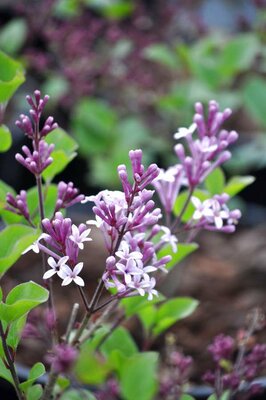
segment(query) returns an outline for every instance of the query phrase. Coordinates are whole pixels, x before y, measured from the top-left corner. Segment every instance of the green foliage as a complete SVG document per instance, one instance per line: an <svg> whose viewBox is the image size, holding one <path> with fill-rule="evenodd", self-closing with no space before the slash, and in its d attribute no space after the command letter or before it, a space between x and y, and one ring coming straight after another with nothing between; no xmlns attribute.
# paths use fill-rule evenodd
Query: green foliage
<svg viewBox="0 0 266 400"><path fill-rule="evenodd" d="M204 183L205 183L206 188L210 194L212 196L216 194L222 194L224 191L225 181L225 177L223 172L221 168L217 168L210 174L209 174Z"/></svg>
<svg viewBox="0 0 266 400"><path fill-rule="evenodd" d="M5 304L3 301L0 304L0 319L8 323L12 322L17 320L26 314L31 310L40 304L46 302L49 296L49 291L37 284L31 281L24 283L18 285L11 290L7 296Z"/></svg>
<svg viewBox="0 0 266 400"><path fill-rule="evenodd" d="M62 129L58 128L53 131L47 136L46 141L49 144L54 144L55 148L51 155L54 161L43 171L43 176L46 182L51 182L54 177L65 169L65 168L73 159L77 155L76 151L78 146L75 140L71 137Z"/></svg>
<svg viewBox="0 0 266 400"><path fill-rule="evenodd" d="M186 257L193 252L198 249L198 244L196 243L178 243L178 248L177 252L173 252L171 245L167 245L162 248L158 253L158 257L159 259L167 255L171 255L172 259L166 266L168 270L172 269L174 267Z"/></svg>
<svg viewBox="0 0 266 400"><path fill-rule="evenodd" d="M182 394L180 398L180 400L195 400L195 398L188 394Z"/></svg>
<svg viewBox="0 0 266 400"><path fill-rule="evenodd" d="M137 347L131 336L125 328L121 327L116 328L112 333L106 340L101 347L101 351L105 356L107 358L111 356L114 350L115 351L119 351L123 355L126 357L129 357L137 353Z"/></svg>
<svg viewBox="0 0 266 400"><path fill-rule="evenodd" d="M0 377L4 379L13 385L14 385L13 379L10 371L6 366L4 363L2 358L0 358Z"/></svg>
<svg viewBox="0 0 266 400"><path fill-rule="evenodd" d="M231 196L232 197L236 195L248 186L254 182L255 178L252 176L234 176L228 181L224 188L224 192Z"/></svg>
<svg viewBox="0 0 266 400"><path fill-rule="evenodd" d="M24 71L21 64L17 62L2 52L0 50L0 103L7 102L18 88L25 80Z"/></svg>
<svg viewBox="0 0 266 400"><path fill-rule="evenodd" d="M156 336L163 332L175 323L180 320L190 315L194 312L197 307L199 303L197 300L187 297L176 297L178 298L171 299L164 302L158 309L155 320L152 330L153 335Z"/></svg>
<svg viewBox="0 0 266 400"><path fill-rule="evenodd" d="M120 385L123 399L128 400L149 400L153 399L157 389L158 385L157 375L158 359L158 354L154 352L146 352L142 353L138 353L127 359L122 368L120 372Z"/></svg>
<svg viewBox="0 0 266 400"><path fill-rule="evenodd" d="M19 51L24 44L27 36L27 26L25 20L21 18L16 18L4 25L4 26L0 31L0 49L9 54L14 55Z"/></svg>
<svg viewBox="0 0 266 400"><path fill-rule="evenodd" d="M28 391L29 388L32 387L33 383L45 373L45 368L43 364L39 362L32 367L29 373L28 378L25 382L21 383L20 386L21 390L25 392Z"/></svg>
<svg viewBox="0 0 266 400"><path fill-rule="evenodd" d="M178 62L178 58L166 45L158 43L149 46L145 48L143 54L145 58L151 61L155 61L169 68L173 69L177 69L179 63Z"/></svg>
<svg viewBox="0 0 266 400"><path fill-rule="evenodd" d="M129 16L132 12L134 8L134 2L130 0L112 0L108 1L102 0L83 0L86 5L96 10L100 13L107 18L114 20L117 20L122 19Z"/></svg>
<svg viewBox="0 0 266 400"><path fill-rule="evenodd" d="M6 152L11 146L12 142L12 138L11 133L8 127L2 124L0 127L0 152Z"/></svg>
<svg viewBox="0 0 266 400"><path fill-rule="evenodd" d="M30 227L23 225L16 224L5 227L0 233L0 240L1 244L0 251L0 275L2 276L20 257L22 252L38 238L39 234L36 230Z"/></svg>
<svg viewBox="0 0 266 400"><path fill-rule="evenodd" d="M60 398L62 400L96 400L96 398L90 391L83 389L73 389L65 392Z"/></svg>
<svg viewBox="0 0 266 400"><path fill-rule="evenodd" d="M125 312L125 315L128 317L138 313L141 310L153 304L155 304L163 301L166 298L161 294L157 297L156 296L150 301L147 300L147 298L140 296L129 297L121 300L120 303Z"/></svg>
<svg viewBox="0 0 266 400"><path fill-rule="evenodd" d="M244 87L243 92L243 97L244 103L247 109L254 118L265 128L266 126L266 115L265 111L266 97L266 82L265 78L255 77L255 76L248 79Z"/></svg>
<svg viewBox="0 0 266 400"><path fill-rule="evenodd" d="M27 400L40 400L41 397L43 392L42 386L39 384L38 384L31 386L27 391Z"/></svg>
<svg viewBox="0 0 266 400"><path fill-rule="evenodd" d="M47 107L57 103L64 95L66 95L69 90L69 84L68 82L63 76L54 74L48 78L45 82L42 87L42 92L48 94L50 97Z"/></svg>
<svg viewBox="0 0 266 400"><path fill-rule="evenodd" d="M220 396L219 397L214 394L210 395L207 400L229 400L231 395L229 390L226 391Z"/></svg>

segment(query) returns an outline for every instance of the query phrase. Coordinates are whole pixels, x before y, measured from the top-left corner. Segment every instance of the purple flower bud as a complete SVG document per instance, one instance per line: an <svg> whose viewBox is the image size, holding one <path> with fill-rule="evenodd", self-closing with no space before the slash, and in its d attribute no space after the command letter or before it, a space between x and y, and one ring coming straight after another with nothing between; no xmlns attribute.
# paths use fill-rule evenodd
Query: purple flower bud
<svg viewBox="0 0 266 400"><path fill-rule="evenodd" d="M54 347L54 348L51 355L47 356L47 361L49 362L56 373L64 373L62 374L69 372L73 365L76 360L78 354L76 349L73 347L67 344L59 344Z"/></svg>

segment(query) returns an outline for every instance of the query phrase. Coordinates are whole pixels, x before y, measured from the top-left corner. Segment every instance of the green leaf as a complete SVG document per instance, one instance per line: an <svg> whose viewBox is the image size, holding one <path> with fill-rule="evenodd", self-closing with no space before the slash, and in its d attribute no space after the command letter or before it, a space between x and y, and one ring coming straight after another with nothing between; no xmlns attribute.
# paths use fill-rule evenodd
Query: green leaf
<svg viewBox="0 0 266 400"><path fill-rule="evenodd" d="M169 47L164 44L156 43L145 48L143 52L143 56L147 59L151 61L154 61L167 67L176 70L179 66L177 57L175 53Z"/></svg>
<svg viewBox="0 0 266 400"><path fill-rule="evenodd" d="M178 243L178 248L177 252L173 252L171 245L167 245L162 248L158 253L158 257L159 259L167 255L171 255L172 256L172 260L168 263L167 262L166 268L169 270L173 268L174 267L186 257L193 252L199 248L197 247L199 247L197 243Z"/></svg>
<svg viewBox="0 0 266 400"><path fill-rule="evenodd" d="M0 48L5 52L12 55L19 51L25 42L27 35L27 25L24 19L20 18L14 18L9 22L1 29L0 34Z"/></svg>
<svg viewBox="0 0 266 400"><path fill-rule="evenodd" d="M39 362L32 367L29 373L28 379L24 382L20 384L20 386L21 390L25 392L26 391L32 386L35 381L45 373L45 368L43 364Z"/></svg>
<svg viewBox="0 0 266 400"><path fill-rule="evenodd" d="M0 50L0 103L7 102L18 88L25 80L24 71L21 64L17 62L2 52Z"/></svg>
<svg viewBox="0 0 266 400"><path fill-rule="evenodd" d="M43 171L43 176L46 182L52 181L55 176L64 170L64 169L73 159L77 155L76 151L78 146L75 140L71 137L62 129L58 128L53 131L47 136L46 140L48 144L54 144L55 148L51 155L53 162Z"/></svg>
<svg viewBox="0 0 266 400"><path fill-rule="evenodd" d="M137 347L132 337L128 331L124 328L123 327L119 327L112 332L112 333L103 344L101 347L101 351L108 359L108 356L115 350L119 350L124 356L129 357L137 352Z"/></svg>
<svg viewBox="0 0 266 400"><path fill-rule="evenodd" d="M243 33L234 37L227 42L223 48L221 52L221 57L220 62L219 69L224 76L233 76L242 71L249 70L255 58L259 51L260 45L257 36L254 34L243 34Z"/></svg>
<svg viewBox="0 0 266 400"><path fill-rule="evenodd" d="M62 400L96 400L96 398L92 393L87 390L83 389L73 389L65 392L60 398Z"/></svg>
<svg viewBox="0 0 266 400"><path fill-rule="evenodd" d="M247 109L250 113L262 126L266 127L266 115L265 111L266 97L266 82L265 78L257 77L251 77L244 86L243 91L243 98L244 104Z"/></svg>
<svg viewBox="0 0 266 400"><path fill-rule="evenodd" d="M179 400L197 400L195 398L190 395L186 394L182 394Z"/></svg>
<svg viewBox="0 0 266 400"><path fill-rule="evenodd" d="M77 377L82 383L95 385L103 383L106 379L106 378L110 371L110 367L107 362L94 351L94 346L92 342L88 340L81 346L81 350L77 361L75 367L75 373Z"/></svg>
<svg viewBox="0 0 266 400"><path fill-rule="evenodd" d="M50 219L53 215L55 208L56 201L57 197L57 185L53 184L49 184L49 186L43 190L44 207L44 211L45 217ZM30 214L33 218L35 223L38 225L40 222L39 210L38 193L38 189L37 187L33 187L27 191L27 197L29 210Z"/></svg>
<svg viewBox="0 0 266 400"><path fill-rule="evenodd" d="M6 152L11 146L12 142L12 138L11 133L8 127L4 125L1 125L0 128L0 152Z"/></svg>
<svg viewBox="0 0 266 400"><path fill-rule="evenodd" d="M209 396L207 400L229 400L230 398L230 392L231 391L227 390L220 396L219 395L219 399L216 395L217 394L213 394Z"/></svg>
<svg viewBox="0 0 266 400"><path fill-rule="evenodd" d="M22 317L18 319L9 325L7 340L7 344L15 351L17 348L19 344L22 332L25 325L27 316L22 316Z"/></svg>
<svg viewBox="0 0 266 400"><path fill-rule="evenodd" d="M123 299L120 301L120 305L124 310L127 318L128 318L137 313L142 309L146 307L148 307L152 304L155 304L163 301L166 298L161 294L160 293L158 297L154 297L151 301L147 300L147 298L140 296L130 297Z"/></svg>
<svg viewBox="0 0 266 400"><path fill-rule="evenodd" d="M49 296L48 290L41 286L31 281L24 283L18 285L14 288L9 293L6 299L6 303L0 302L0 318L9 323L18 319L40 304L46 302Z"/></svg>
<svg viewBox="0 0 266 400"><path fill-rule="evenodd" d="M79 144L81 153L86 156L98 154L101 151L105 151L109 150L113 143L113 140L116 136L116 130L118 119L117 113L105 102L89 98L87 98L80 101L74 110L74 115L72 121L72 130Z"/></svg>
<svg viewBox="0 0 266 400"><path fill-rule="evenodd" d="M53 12L57 17L66 18L71 18L79 15L81 11L80 6L80 1L78 0L57 0L57 1L54 6Z"/></svg>
<svg viewBox="0 0 266 400"><path fill-rule="evenodd" d="M137 314L141 321L143 326L148 333L154 324L156 319L157 311L156 307L153 305L148 305L148 306L138 311Z"/></svg>
<svg viewBox="0 0 266 400"><path fill-rule="evenodd" d="M187 190L181 193L177 198L174 207L173 211L177 218L180 214L187 200L189 194ZM182 221L185 222L189 221L192 217L195 210L194 206L190 201L187 207L186 206L186 210L184 213L182 217ZM192 195L198 198L202 201L206 200L210 197L208 193L206 191L200 190L195 190Z"/></svg>
<svg viewBox="0 0 266 400"><path fill-rule="evenodd" d="M64 95L66 95L69 90L69 82L62 76L53 74L51 77L46 80L42 87L42 92L47 94L50 96L49 105L57 103Z"/></svg>
<svg viewBox="0 0 266 400"><path fill-rule="evenodd" d="M198 301L192 298L186 297L179 297L173 299L167 300L163 305L159 307L156 317L156 321L155 325L153 329L153 334L156 336L163 332L179 320L184 318L192 314L197 307L199 303Z"/></svg>
<svg viewBox="0 0 266 400"><path fill-rule="evenodd" d="M14 195L16 195L16 194L13 188L4 182L5 181L0 180L0 211L5 207L6 203L6 194L9 192Z"/></svg>
<svg viewBox="0 0 266 400"><path fill-rule="evenodd" d="M1 244L0 249L0 275L3 275L20 257L23 251L30 245L38 238L39 234L36 230L30 227L24 225L20 225L16 224L5 227L0 233L0 240Z"/></svg>
<svg viewBox="0 0 266 400"><path fill-rule="evenodd" d="M158 361L158 354L154 352L145 352L136 354L127 360L124 364L121 373L120 385L121 389L122 396L124 400L152 400L156 392L158 385L157 373Z"/></svg>
<svg viewBox="0 0 266 400"><path fill-rule="evenodd" d="M42 386L40 384L36 384L36 385L30 387L27 391L27 400L40 400L41 396L42 396L43 390Z"/></svg>
<svg viewBox="0 0 266 400"><path fill-rule="evenodd" d="M13 386L14 384L13 379L10 371L5 365L2 359L0 357L0 377L11 383Z"/></svg>
<svg viewBox="0 0 266 400"><path fill-rule="evenodd" d="M101 0L85 0L85 4L95 9L103 15L108 18L116 20L122 19L127 17L131 15L131 14L134 9L134 4L132 1L126 0L113 0L109 1Z"/></svg>
<svg viewBox="0 0 266 400"><path fill-rule="evenodd" d="M224 188L224 192L228 194L231 197L233 197L255 181L255 178L252 176L234 176L229 180L227 184Z"/></svg>
<svg viewBox="0 0 266 400"><path fill-rule="evenodd" d="M208 175L208 176L205 180L205 184L206 188L209 192L211 196L215 195L216 194L221 194L224 192L225 178L224 174L221 168L216 168L212 173Z"/></svg>

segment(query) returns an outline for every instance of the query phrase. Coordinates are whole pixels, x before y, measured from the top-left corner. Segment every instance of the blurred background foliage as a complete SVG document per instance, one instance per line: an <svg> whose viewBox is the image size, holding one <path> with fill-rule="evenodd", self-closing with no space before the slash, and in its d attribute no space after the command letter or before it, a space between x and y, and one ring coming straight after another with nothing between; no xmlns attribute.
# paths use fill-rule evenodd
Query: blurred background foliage
<svg viewBox="0 0 266 400"><path fill-rule="evenodd" d="M199 100L205 103L215 98L222 107L233 107L234 115L230 123L241 134L231 162L227 163L227 174L249 173L266 167L266 30L266 0L201 0L196 1L160 0L2 0L0 6L0 49L19 60L27 71L27 83L23 85L14 108L22 111L20 101L26 92L38 88L51 95L51 111L64 129L71 133L80 146L80 153L84 160L74 166L82 182L75 184L89 188L102 187L115 188L118 182L115 166L120 163L127 163L128 149L142 147L147 161L154 159L164 166L169 165L169 158L174 158L172 150L172 136L178 126L187 126L191 123L194 102Z"/></svg>

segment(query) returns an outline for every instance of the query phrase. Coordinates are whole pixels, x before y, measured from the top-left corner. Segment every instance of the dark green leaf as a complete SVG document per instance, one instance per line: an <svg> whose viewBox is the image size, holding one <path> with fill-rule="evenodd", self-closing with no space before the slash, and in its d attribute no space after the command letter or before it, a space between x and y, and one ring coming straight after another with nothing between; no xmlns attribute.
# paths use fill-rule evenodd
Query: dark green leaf
<svg viewBox="0 0 266 400"><path fill-rule="evenodd" d="M9 369L6 367L2 359L0 357L0 377L6 380L12 384L13 386L14 384L13 379Z"/></svg>
<svg viewBox="0 0 266 400"><path fill-rule="evenodd" d="M87 390L83 389L73 389L65 392L60 398L62 400L96 400L96 398L92 393Z"/></svg>
<svg viewBox="0 0 266 400"><path fill-rule="evenodd" d="M130 297L120 300L120 304L125 311L126 316L129 317L137 313L142 309L146 307L148 307L152 304L155 304L163 301L166 298L161 294L160 293L158 297L154 297L151 301L147 300L147 298L140 296Z"/></svg>

